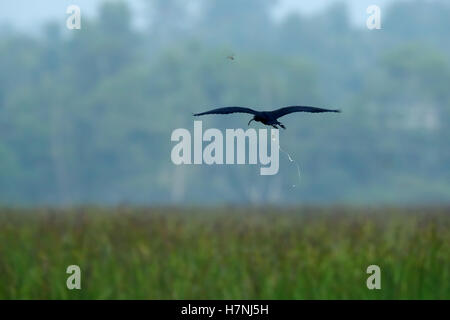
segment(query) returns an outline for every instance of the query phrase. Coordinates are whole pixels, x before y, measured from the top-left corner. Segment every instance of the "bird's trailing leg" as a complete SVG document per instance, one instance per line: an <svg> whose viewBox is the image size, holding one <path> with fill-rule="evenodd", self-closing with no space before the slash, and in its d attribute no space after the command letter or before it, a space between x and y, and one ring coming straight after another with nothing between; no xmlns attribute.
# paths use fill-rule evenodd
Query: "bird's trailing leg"
<svg viewBox="0 0 450 320"><path fill-rule="evenodd" d="M277 128L276 126L278 126L284 129L286 129L286 127L281 123L277 121L274 125L273 123L272 126L275 126Z"/></svg>
<svg viewBox="0 0 450 320"><path fill-rule="evenodd" d="M279 129L279 127L283 128L284 129L286 129L286 127L282 124L278 122L279 123L273 124L271 124L271 126L277 129ZM278 127L276 126L280 126Z"/></svg>

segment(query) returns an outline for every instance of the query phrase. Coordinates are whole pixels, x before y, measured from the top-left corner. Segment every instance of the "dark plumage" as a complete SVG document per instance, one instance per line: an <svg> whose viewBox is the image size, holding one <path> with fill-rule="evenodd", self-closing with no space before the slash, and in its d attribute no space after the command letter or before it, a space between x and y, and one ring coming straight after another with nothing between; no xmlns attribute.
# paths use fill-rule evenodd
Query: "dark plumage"
<svg viewBox="0 0 450 320"><path fill-rule="evenodd" d="M250 108L234 106L232 107L226 107L214 109L206 112L194 114L194 116L200 116L210 114L222 114L241 113L245 113L252 114L255 116L249 121L248 125L253 121L261 122L266 125L269 125L275 128L278 128L277 125L284 129L286 129L284 125L278 121L278 117L279 118L288 114L296 112L323 113L321 112L340 112L340 110L335 110L327 109L305 106L290 106L282 108L272 111L257 111Z"/></svg>

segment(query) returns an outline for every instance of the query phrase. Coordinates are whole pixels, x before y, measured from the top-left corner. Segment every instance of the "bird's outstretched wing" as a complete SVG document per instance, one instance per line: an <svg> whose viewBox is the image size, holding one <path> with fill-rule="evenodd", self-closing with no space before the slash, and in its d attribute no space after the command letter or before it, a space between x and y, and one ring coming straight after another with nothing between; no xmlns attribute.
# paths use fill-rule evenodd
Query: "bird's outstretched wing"
<svg viewBox="0 0 450 320"><path fill-rule="evenodd" d="M308 112L312 113L333 112L340 112L340 110L325 109L321 108L306 106L289 106L282 108L278 109L271 112L273 116L277 119L285 115L296 112Z"/></svg>
<svg viewBox="0 0 450 320"><path fill-rule="evenodd" d="M210 114L222 114L241 113L247 113L255 115L258 112L249 108L243 107L222 107L224 108L219 108L211 110L206 112L194 114L194 116L198 116Z"/></svg>

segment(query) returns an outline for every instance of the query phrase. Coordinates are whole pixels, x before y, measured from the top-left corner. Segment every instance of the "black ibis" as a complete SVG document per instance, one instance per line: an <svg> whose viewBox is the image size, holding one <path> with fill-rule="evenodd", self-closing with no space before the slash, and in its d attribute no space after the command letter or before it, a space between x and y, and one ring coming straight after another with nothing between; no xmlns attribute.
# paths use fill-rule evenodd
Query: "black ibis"
<svg viewBox="0 0 450 320"><path fill-rule="evenodd" d="M290 106L271 111L257 111L250 108L245 107L233 106L229 106L231 107L226 107L214 109L209 111L194 114L194 116L200 116L210 114L221 114L242 113L246 113L254 115L252 119L248 123L249 126L252 121L260 122L266 125L269 125L277 129L279 125L282 129L286 129L284 125L278 121L279 118L288 114L296 112L322 113L325 112L340 112L340 110L327 109L307 106Z"/></svg>

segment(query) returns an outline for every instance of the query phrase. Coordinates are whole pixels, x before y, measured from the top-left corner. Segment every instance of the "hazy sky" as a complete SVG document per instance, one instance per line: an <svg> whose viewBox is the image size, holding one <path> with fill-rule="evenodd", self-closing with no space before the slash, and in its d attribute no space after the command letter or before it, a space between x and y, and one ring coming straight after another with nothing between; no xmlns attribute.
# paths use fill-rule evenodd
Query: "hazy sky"
<svg viewBox="0 0 450 320"><path fill-rule="evenodd" d="M66 8L73 3L81 7L82 14L89 16L95 15L96 9L103 0L41 0L37 1L27 0L10 0L0 2L0 25L6 22L15 26L23 30L36 31L35 29L39 29L43 22L50 19L59 20L65 25L66 13ZM367 17L366 9L369 5L374 4L378 5L383 9L387 3L400 0L316 0L312 1L296 0L279 0L280 4L273 12L276 17L281 16L293 10L298 10L304 13L314 13L335 2L344 2L348 4L351 18L355 24L363 23ZM131 5L136 14L136 16L139 20L139 8L142 6L143 0L128 0L127 2Z"/></svg>

